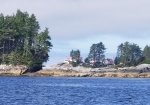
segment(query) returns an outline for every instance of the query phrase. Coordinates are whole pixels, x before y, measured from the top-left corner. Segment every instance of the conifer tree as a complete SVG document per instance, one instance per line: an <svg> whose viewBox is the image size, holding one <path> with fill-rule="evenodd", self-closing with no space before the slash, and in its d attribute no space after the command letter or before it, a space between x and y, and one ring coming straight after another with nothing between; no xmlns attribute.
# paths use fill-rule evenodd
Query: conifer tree
<svg viewBox="0 0 150 105"><path fill-rule="evenodd" d="M14 14L11 16L4 16L1 12L0 17L0 63L3 64L23 65L25 65L31 68L34 64L38 64L41 65L48 60L49 56L48 53L52 47L51 41L50 43L51 38L49 35L48 27L42 32L39 33L40 26L37 20L36 21L36 17L33 13L31 16L26 12L22 12L19 10L17 10L16 14Z"/></svg>

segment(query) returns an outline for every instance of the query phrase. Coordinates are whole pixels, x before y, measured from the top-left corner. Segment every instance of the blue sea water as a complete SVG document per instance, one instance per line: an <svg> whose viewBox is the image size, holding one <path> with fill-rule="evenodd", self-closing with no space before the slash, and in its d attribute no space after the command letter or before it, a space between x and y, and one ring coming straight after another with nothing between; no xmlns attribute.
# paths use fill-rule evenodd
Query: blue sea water
<svg viewBox="0 0 150 105"><path fill-rule="evenodd" d="M85 78L65 77L0 77L0 105L150 105L150 79L138 78Z"/></svg>

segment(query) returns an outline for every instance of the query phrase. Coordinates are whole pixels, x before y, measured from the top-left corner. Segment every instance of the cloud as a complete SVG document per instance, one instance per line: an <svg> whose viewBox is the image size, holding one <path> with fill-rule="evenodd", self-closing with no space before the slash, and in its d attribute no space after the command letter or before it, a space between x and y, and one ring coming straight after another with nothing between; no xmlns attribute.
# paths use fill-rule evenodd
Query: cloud
<svg viewBox="0 0 150 105"><path fill-rule="evenodd" d="M59 55L62 56L67 55L71 49L79 49L85 55L87 55L89 51L89 47L94 43L97 43L101 41L106 45L107 49L107 53L112 53L109 55L115 54L118 45L123 42L128 41L133 42L139 44L143 48L145 44L150 44L148 39L150 34L149 26L150 28L150 12L149 14L150 6L150 0L41 0L24 0L26 1L18 0L1 0L0 8L1 12L5 15L11 15L16 12L17 8L25 12L27 11L30 14L34 13L40 24L42 31L45 27L49 27L50 35L52 38L52 42L54 46L51 52L53 56L56 55L55 57Z"/></svg>
<svg viewBox="0 0 150 105"><path fill-rule="evenodd" d="M90 35L105 34L118 34L124 36L133 35L131 36L136 36L140 33L144 32L148 32L144 34L148 34L150 33L149 29L150 25L150 16L149 12L150 8L150 1L148 0L94 0L75 0L77 1L71 0L36 0L30 1L32 0L21 1L23 0L15 0L11 1L9 0L5 0L7 1L2 1L0 5L1 12L5 14L11 14L17 11L15 10L17 9L21 9L22 11L26 11L30 13L34 13L39 21L42 29L45 27L49 27L52 35L54 36L52 37L63 38L75 38L86 37Z"/></svg>

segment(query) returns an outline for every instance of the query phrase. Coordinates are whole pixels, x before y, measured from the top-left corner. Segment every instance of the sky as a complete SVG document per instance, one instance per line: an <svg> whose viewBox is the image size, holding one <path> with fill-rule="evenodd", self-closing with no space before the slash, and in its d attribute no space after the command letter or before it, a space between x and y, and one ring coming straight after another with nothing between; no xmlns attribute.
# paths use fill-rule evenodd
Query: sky
<svg viewBox="0 0 150 105"><path fill-rule="evenodd" d="M11 15L19 9L23 12L28 12L30 15L33 14L35 15L41 27L42 32L47 26L49 29L49 34L52 38L51 43L52 41L53 46L49 53L50 57L49 61L44 65L51 65L59 62L63 62L65 58L69 56L71 50L75 50L79 49L83 58L83 59L87 57L90 49L90 46L95 43L103 42L106 48L105 56L108 58L114 58L116 55L118 45L127 41L131 43L134 43L138 45L143 49L146 45L150 45L150 5L150 0L0 0L0 12L5 15Z"/></svg>

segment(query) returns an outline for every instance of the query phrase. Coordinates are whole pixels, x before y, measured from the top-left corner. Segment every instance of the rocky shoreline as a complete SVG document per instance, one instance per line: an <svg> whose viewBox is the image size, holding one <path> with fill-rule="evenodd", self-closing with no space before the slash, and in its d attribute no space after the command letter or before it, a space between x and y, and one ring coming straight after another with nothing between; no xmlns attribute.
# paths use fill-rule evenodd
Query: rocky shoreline
<svg viewBox="0 0 150 105"><path fill-rule="evenodd" d="M45 76L62 77L115 77L132 78L150 78L150 64L142 64L135 67L131 67L117 68L108 67L98 68L86 68L81 66L75 67L73 67L69 65L57 65L59 64L47 67L43 67L43 69L39 71L31 73L27 73L23 74L23 67L17 66L19 67L11 67L8 69L9 68L5 66L5 68L0 66L0 76Z"/></svg>
<svg viewBox="0 0 150 105"><path fill-rule="evenodd" d="M12 65L0 65L0 76L19 76L23 74L25 72L26 68L25 66L21 65L14 66Z"/></svg>
<svg viewBox="0 0 150 105"><path fill-rule="evenodd" d="M142 72L137 72L133 71L135 72L130 71L126 72L128 71L111 71L107 72L109 71L101 72L82 72L67 70L68 71L60 70L43 70L33 73L28 73L24 75L29 76L46 76L61 77L116 77L131 78L150 78L150 72L146 72L140 73Z"/></svg>
<svg viewBox="0 0 150 105"><path fill-rule="evenodd" d="M115 77L132 78L150 78L150 64L142 64L140 65L139 65L135 67L131 67L117 68L108 67L98 68L87 68L80 66L77 67L73 67L69 65L55 65L48 67L43 67L43 70L37 71L39 72L25 74L25 75L30 76L46 76L63 77Z"/></svg>

